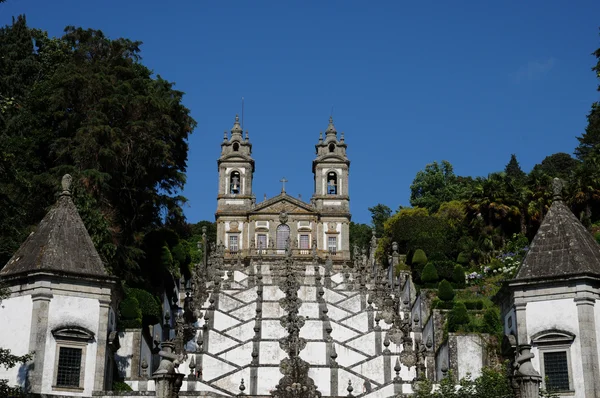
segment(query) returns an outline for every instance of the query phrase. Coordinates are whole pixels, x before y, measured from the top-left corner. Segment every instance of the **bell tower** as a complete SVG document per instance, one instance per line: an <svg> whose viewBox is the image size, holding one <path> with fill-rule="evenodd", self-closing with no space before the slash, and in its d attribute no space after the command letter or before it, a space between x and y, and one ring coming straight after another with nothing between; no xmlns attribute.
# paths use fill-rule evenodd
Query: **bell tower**
<svg viewBox="0 0 600 398"><path fill-rule="evenodd" d="M240 250L244 245L242 241L247 212L251 209L255 201L252 191L253 174L255 169L255 162L251 156L252 149L247 130L244 137L237 114L230 135L225 130L221 150L221 154L217 162L219 175L219 185L217 201L217 211L215 216L217 224L217 235L219 242L229 248L230 241L238 246L230 249ZM230 238L232 236L238 238Z"/></svg>
<svg viewBox="0 0 600 398"><path fill-rule="evenodd" d="M326 250L331 253L343 252L343 255L350 256L349 239L349 225L351 217L349 209L349 192L348 187L350 162L346 153L347 146L345 142L343 131L338 141L337 132L331 116L329 121L324 140L321 132L316 148L316 157L313 161L312 168L314 176L314 193L311 201L320 214L321 222L318 245L321 250Z"/></svg>

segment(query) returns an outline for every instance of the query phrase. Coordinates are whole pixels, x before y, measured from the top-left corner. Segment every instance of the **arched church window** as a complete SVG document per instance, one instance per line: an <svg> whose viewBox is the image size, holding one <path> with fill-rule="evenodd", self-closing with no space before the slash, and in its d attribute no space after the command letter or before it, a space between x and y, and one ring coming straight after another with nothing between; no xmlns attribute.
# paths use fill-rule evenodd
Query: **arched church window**
<svg viewBox="0 0 600 398"><path fill-rule="evenodd" d="M329 152L332 153L335 151L335 144L333 143L332 142L329 146Z"/></svg>
<svg viewBox="0 0 600 398"><path fill-rule="evenodd" d="M237 152L238 150L239 152L239 145L237 142L233 144L233 151Z"/></svg>
<svg viewBox="0 0 600 398"><path fill-rule="evenodd" d="M338 181L337 180L337 176L335 172L329 172L327 175L327 194L337 195L337 185Z"/></svg>
<svg viewBox="0 0 600 398"><path fill-rule="evenodd" d="M277 227L276 234L276 246L277 250L285 250L287 242L290 236L290 227L286 224L282 224Z"/></svg>
<svg viewBox="0 0 600 398"><path fill-rule="evenodd" d="M239 194L240 192L240 176L239 172L235 171L233 171L230 176L230 193L233 194Z"/></svg>

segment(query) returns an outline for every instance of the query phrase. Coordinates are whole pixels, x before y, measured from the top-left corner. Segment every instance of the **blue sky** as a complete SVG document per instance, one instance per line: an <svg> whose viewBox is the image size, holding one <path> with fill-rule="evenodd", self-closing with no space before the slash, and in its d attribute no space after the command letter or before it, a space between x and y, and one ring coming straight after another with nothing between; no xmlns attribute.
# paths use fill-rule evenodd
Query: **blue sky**
<svg viewBox="0 0 600 398"><path fill-rule="evenodd" d="M344 131L351 163L350 176L351 209L354 221L370 223L369 207L381 202L393 208L409 204L410 185L416 173L434 160L449 160L458 175L484 176L503 169L513 152L526 172L548 155L558 152L572 153L583 130L591 103L599 99L596 79L590 68L596 61L590 54L600 46L600 1L418 1L188 1L42 1L10 0L0 6L0 24L10 23L11 15L26 14L29 25L59 36L67 24L100 29L111 38L124 37L142 41L142 62L186 94L183 101L199 124L189 140L188 182L184 194L190 201L185 211L190 222L215 218L217 183L217 161L224 129L229 131L245 97L244 128L249 131L256 162L254 187L257 200L280 193L282 176L288 178L287 193L309 200L313 187L311 164L320 130L325 130L332 107L337 131Z"/></svg>

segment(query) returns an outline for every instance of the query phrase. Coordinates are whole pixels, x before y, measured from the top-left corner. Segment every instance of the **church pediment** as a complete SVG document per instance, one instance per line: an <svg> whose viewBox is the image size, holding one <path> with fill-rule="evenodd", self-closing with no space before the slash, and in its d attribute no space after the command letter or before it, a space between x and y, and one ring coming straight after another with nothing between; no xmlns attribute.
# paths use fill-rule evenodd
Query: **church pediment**
<svg viewBox="0 0 600 398"><path fill-rule="evenodd" d="M291 214L311 214L316 213L315 209L311 205L289 196L284 193L283 194L256 205L255 209L251 212L254 214L278 214L283 212Z"/></svg>

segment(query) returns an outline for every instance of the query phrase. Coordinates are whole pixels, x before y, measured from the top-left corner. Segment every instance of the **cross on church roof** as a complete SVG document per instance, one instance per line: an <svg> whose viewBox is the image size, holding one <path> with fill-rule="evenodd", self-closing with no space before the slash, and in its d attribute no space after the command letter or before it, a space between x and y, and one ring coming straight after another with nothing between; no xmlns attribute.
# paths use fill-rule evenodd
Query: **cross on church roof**
<svg viewBox="0 0 600 398"><path fill-rule="evenodd" d="M285 183L289 181L284 177L279 181L282 182L282 191L280 192L284 193L285 191Z"/></svg>

